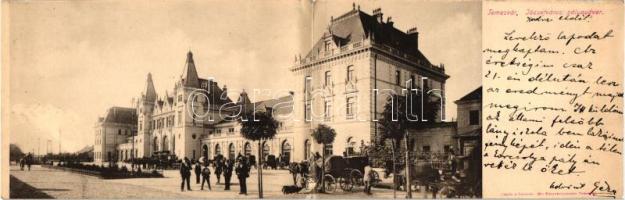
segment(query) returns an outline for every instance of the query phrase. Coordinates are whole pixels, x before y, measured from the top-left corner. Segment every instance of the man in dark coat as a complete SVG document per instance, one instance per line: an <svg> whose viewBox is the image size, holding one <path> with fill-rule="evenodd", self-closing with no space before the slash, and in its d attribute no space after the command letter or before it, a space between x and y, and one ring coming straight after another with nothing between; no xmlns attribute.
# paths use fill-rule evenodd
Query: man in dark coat
<svg viewBox="0 0 625 200"><path fill-rule="evenodd" d="M21 171L24 171L25 163L25 157L24 157L20 159L19 162L20 167Z"/></svg>
<svg viewBox="0 0 625 200"><path fill-rule="evenodd" d="M215 173L217 182L215 183L220 183L220 178L223 171L224 163L224 161L220 159L218 160L216 160L215 165Z"/></svg>
<svg viewBox="0 0 625 200"><path fill-rule="evenodd" d="M196 177L196 184L200 184L201 170L202 172L201 165L199 162L196 162L194 170Z"/></svg>
<svg viewBox="0 0 625 200"><path fill-rule="evenodd" d="M249 167L247 163L244 159L239 159L237 163L236 172L239 181L240 189L240 193L238 194L242 194L247 195L247 189L246 180L249 176Z"/></svg>
<svg viewBox="0 0 625 200"><path fill-rule="evenodd" d="M191 163L189 159L185 157L182 161L181 165L180 166L180 172L182 180L181 185L181 191L184 191L184 185L186 181L186 183L188 192L189 191L191 191L190 185L190 181L191 171L190 173L191 167Z"/></svg>
<svg viewBox="0 0 625 200"><path fill-rule="evenodd" d="M210 176L211 172L210 171L209 166L207 163L206 165L202 170L201 175L202 173L202 177L201 190L203 190L204 184L205 183L207 183L209 191L210 190L212 190L210 183Z"/></svg>
<svg viewBox="0 0 625 200"><path fill-rule="evenodd" d="M224 162L223 166L223 170L225 182L225 190L230 190L230 183L232 175L233 169L233 164L231 160L228 160Z"/></svg>

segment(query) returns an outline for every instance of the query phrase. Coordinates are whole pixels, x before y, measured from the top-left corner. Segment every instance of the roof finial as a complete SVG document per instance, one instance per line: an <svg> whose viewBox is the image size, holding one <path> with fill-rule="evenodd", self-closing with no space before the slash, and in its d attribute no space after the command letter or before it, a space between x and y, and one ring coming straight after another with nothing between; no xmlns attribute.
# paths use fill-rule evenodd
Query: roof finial
<svg viewBox="0 0 625 200"><path fill-rule="evenodd" d="M357 9L356 8L355 2L353 2L352 7L353 5L353 10Z"/></svg>

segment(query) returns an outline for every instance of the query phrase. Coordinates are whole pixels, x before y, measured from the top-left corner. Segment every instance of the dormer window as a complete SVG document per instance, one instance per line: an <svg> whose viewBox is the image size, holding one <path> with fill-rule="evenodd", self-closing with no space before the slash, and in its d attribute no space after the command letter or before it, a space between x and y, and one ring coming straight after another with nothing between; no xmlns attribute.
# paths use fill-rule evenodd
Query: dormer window
<svg viewBox="0 0 625 200"><path fill-rule="evenodd" d="M325 41L324 50L324 51L328 52L326 51L330 51L331 47L331 42L332 41L329 40Z"/></svg>

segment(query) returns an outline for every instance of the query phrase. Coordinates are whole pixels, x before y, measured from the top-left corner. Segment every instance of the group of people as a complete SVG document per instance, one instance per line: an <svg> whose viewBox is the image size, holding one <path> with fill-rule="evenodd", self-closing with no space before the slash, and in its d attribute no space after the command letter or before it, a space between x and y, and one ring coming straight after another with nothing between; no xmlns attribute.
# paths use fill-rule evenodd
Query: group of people
<svg viewBox="0 0 625 200"><path fill-rule="evenodd" d="M194 160L192 161L186 157L182 161L180 168L180 173L182 178L181 187L181 191L184 191L185 183L188 191L191 191L190 185L191 171L194 171L196 178L196 184L201 184L201 190L203 190L205 182L207 184L208 190L212 190L210 183L211 172L210 165L212 164L214 168L214 174L216 178L216 183L219 184L221 180L221 176L223 175L224 179L225 190L230 190L232 176L234 171L239 181L240 190L239 194L247 195L247 186L246 181L250 174L251 166L250 158L239 154L235 159L227 159L219 157L210 162L206 157L199 160Z"/></svg>
<svg viewBox="0 0 625 200"><path fill-rule="evenodd" d="M31 166L33 162L33 159L32 154L29 153L20 159L19 160L20 171L24 171L24 169L26 166L29 172L31 170Z"/></svg>

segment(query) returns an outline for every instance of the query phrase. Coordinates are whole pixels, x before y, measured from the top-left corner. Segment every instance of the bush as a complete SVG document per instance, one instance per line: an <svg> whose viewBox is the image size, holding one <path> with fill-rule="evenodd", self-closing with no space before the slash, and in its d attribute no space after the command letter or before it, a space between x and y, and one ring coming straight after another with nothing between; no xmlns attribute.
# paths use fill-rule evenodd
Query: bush
<svg viewBox="0 0 625 200"><path fill-rule="evenodd" d="M90 165L86 165L79 163L61 163L57 166L72 169L78 169L82 172L86 172L93 175L97 175L102 178L136 178L143 177L150 178L163 177L162 174L155 170L154 170L149 173L145 173L139 167L137 172L130 172L126 166L122 166L121 168L117 168L117 166L113 165L110 167L99 166L94 164Z"/></svg>
<svg viewBox="0 0 625 200"><path fill-rule="evenodd" d="M122 173L127 173L128 171L127 167L126 166L122 166L120 170Z"/></svg>

